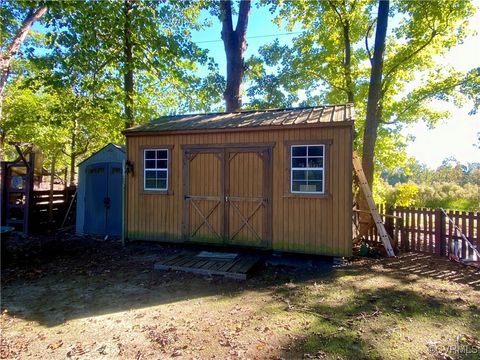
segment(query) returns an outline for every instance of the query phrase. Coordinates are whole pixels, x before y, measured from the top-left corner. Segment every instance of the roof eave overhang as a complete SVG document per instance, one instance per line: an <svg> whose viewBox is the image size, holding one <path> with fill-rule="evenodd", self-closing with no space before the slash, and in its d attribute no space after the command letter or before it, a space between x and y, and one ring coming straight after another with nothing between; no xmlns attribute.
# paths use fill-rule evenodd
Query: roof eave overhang
<svg viewBox="0 0 480 360"><path fill-rule="evenodd" d="M301 129L319 128L340 127L354 127L354 119L335 122L328 122L304 124L292 125L273 125L253 126L222 128L185 129L169 130L157 130L145 131L125 130L121 133L127 137L134 136L144 136L167 135L194 134L217 133L221 133L253 131L267 131L278 130Z"/></svg>

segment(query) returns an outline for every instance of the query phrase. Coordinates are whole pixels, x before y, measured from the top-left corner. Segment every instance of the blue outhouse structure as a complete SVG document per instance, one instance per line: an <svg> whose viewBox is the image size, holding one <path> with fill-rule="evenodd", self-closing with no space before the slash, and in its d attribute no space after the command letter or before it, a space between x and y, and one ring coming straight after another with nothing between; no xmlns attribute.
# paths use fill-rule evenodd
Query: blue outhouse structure
<svg viewBox="0 0 480 360"><path fill-rule="evenodd" d="M110 143L79 164L79 173L77 193L76 234L86 234L106 236L121 236L123 225L123 187L125 155L125 150L124 146L114 144Z"/></svg>

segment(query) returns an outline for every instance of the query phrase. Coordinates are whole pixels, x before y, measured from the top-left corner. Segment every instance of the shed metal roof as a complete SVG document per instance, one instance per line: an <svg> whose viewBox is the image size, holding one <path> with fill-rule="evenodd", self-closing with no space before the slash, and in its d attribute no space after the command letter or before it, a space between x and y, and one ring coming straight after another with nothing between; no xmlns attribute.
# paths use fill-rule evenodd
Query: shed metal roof
<svg viewBox="0 0 480 360"><path fill-rule="evenodd" d="M123 132L127 135L136 133L151 132L185 131L194 130L227 129L250 128L268 126L281 126L322 124L347 122L354 120L355 113L353 104L345 104L341 105L331 105L311 107L281 109L259 110L239 112L196 114L165 116L155 119L148 123L129 128Z"/></svg>
<svg viewBox="0 0 480 360"><path fill-rule="evenodd" d="M126 146L125 145L110 143L100 149L91 154L90 156L80 162L77 166L79 166L84 163L86 162L98 154L107 149L112 147L121 152L125 154L126 150Z"/></svg>

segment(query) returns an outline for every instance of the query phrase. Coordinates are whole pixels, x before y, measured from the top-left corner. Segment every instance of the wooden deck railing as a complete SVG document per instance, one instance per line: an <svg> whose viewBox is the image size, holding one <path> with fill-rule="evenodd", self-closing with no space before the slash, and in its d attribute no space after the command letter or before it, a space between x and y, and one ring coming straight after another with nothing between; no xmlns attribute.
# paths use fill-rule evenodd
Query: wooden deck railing
<svg viewBox="0 0 480 360"><path fill-rule="evenodd" d="M49 190L34 190L32 198L31 207L30 228L34 231L50 230L59 228L65 217L71 201L75 193L75 187L70 187L63 190L53 190L51 194ZM69 214L66 224L71 225L75 220L75 214L73 212ZM73 211L76 206L72 206Z"/></svg>

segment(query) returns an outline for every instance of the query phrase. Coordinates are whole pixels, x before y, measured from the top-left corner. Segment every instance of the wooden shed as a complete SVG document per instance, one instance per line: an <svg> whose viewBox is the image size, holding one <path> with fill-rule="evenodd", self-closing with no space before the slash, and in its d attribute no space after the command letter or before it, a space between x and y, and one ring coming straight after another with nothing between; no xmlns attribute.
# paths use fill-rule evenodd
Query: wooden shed
<svg viewBox="0 0 480 360"><path fill-rule="evenodd" d="M79 175L77 193L76 234L82 234L120 236L122 235L123 199L123 180L125 156L125 150L124 146L114 144L110 143L90 156L78 165L79 169Z"/></svg>
<svg viewBox="0 0 480 360"><path fill-rule="evenodd" d="M165 116L125 131L127 142L127 160L125 226L125 240L144 240L242 246L288 252L342 256L352 255L352 150L354 109L352 104L315 107L206 114Z"/></svg>

